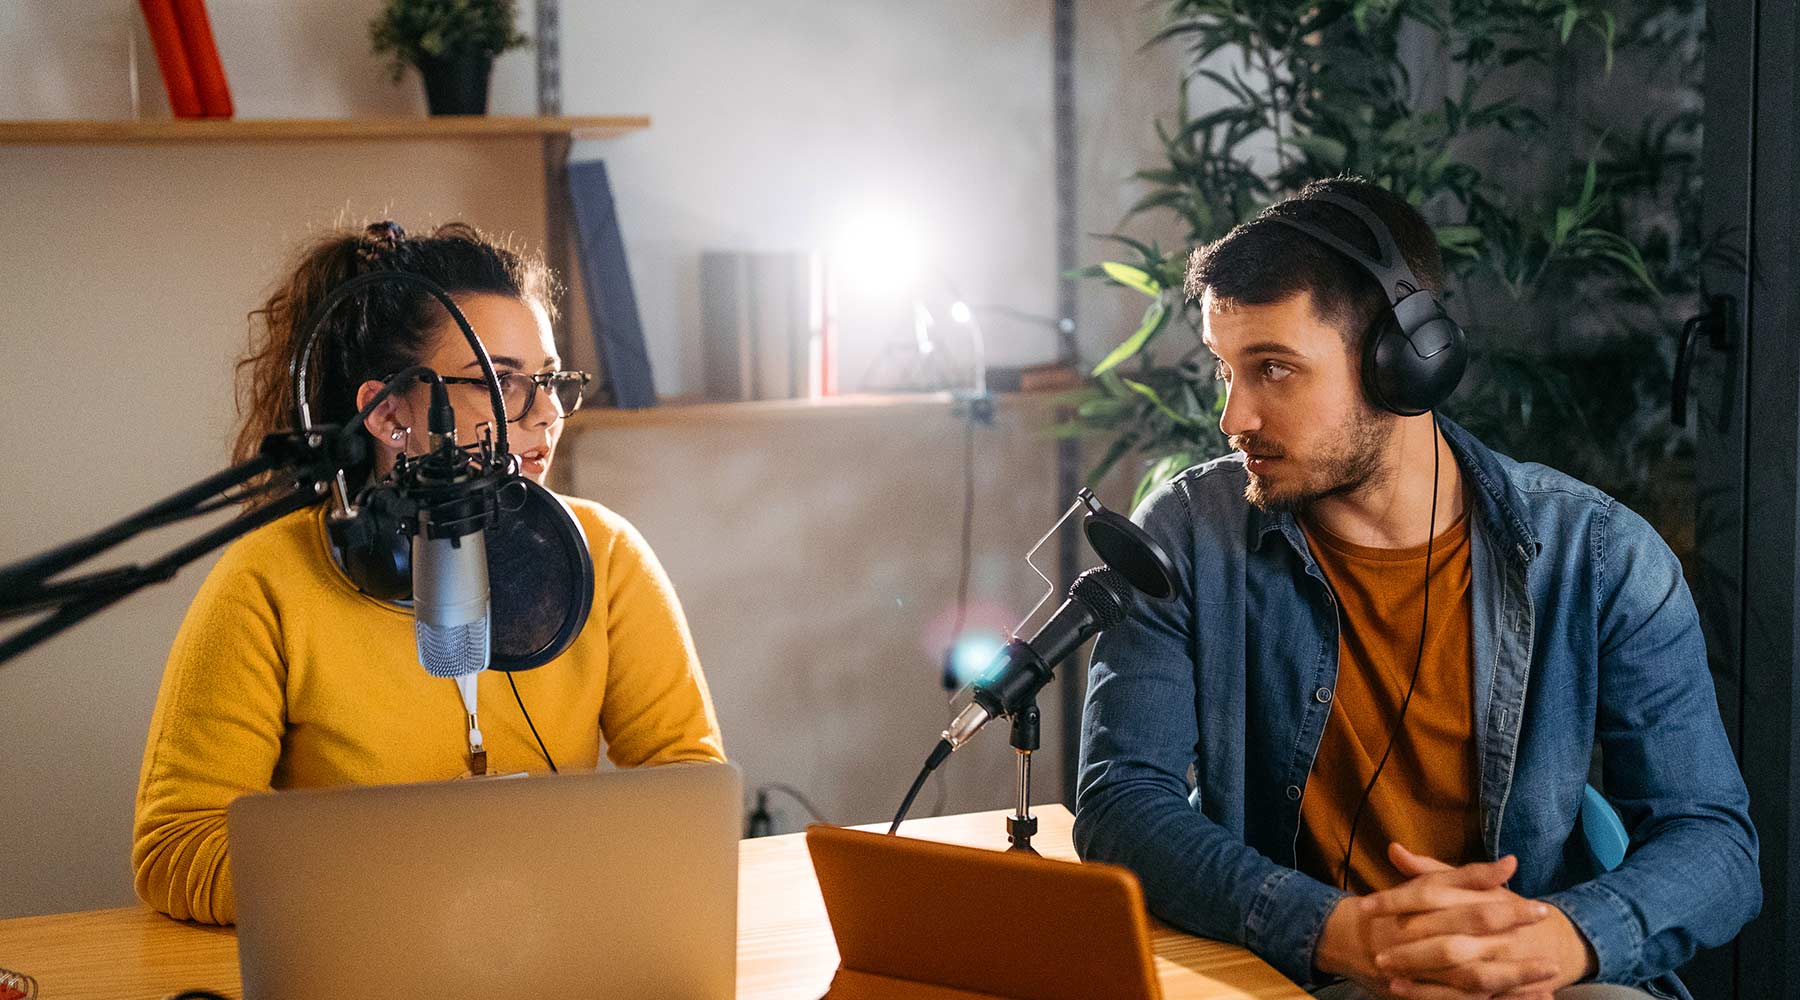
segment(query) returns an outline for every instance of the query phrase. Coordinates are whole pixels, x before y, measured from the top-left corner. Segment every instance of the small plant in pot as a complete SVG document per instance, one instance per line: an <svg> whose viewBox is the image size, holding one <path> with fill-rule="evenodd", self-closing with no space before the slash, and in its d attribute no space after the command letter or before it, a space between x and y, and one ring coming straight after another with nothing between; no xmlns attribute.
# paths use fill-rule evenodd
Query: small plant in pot
<svg viewBox="0 0 1800 1000"><path fill-rule="evenodd" d="M388 56L392 79L398 83L408 65L418 68L425 86L429 111L432 115L485 114L493 59L503 52L530 43L528 38L515 30L516 0L387 0L382 12L369 24L374 53Z"/></svg>

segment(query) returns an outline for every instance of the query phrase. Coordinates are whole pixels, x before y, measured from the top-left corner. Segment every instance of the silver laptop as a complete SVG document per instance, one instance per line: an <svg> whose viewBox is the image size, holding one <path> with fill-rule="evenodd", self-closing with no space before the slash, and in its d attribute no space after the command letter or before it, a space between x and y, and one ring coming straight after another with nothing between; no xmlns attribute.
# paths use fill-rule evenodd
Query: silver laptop
<svg viewBox="0 0 1800 1000"><path fill-rule="evenodd" d="M238 909L238 945L245 1000L324 997L641 998L720 1000L734 996L740 777L731 765L692 765L573 775L286 792L240 798L228 810L229 845Z"/></svg>

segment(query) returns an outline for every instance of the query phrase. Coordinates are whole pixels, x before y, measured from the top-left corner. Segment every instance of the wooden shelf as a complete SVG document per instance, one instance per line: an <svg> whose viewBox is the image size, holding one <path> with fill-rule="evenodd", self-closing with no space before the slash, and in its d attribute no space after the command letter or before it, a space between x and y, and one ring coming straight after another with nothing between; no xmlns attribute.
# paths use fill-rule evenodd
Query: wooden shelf
<svg viewBox="0 0 1800 1000"><path fill-rule="evenodd" d="M442 116L410 118L157 120L0 120L0 145L145 144L200 142L242 143L413 139L417 140L551 136L562 135L577 139L611 138L650 127L648 116L572 116L554 117Z"/></svg>
<svg viewBox="0 0 1800 1000"><path fill-rule="evenodd" d="M852 394L815 399L791 399L726 402L699 402L679 398L663 400L658 406L636 409L601 407L584 408L568 418L565 434L577 434L588 430L664 426L700 425L757 420L840 416L908 408L947 410L957 404L957 397L946 391L896 394ZM994 398L1001 409L1022 405L1050 406L1066 394L1064 390L996 394Z"/></svg>

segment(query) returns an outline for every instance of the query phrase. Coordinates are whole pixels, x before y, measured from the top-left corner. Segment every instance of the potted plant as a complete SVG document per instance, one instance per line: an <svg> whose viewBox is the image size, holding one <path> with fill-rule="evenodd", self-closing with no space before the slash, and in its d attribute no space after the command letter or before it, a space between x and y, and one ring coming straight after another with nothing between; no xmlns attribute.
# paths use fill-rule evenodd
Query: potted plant
<svg viewBox="0 0 1800 1000"><path fill-rule="evenodd" d="M493 60L502 52L528 44L529 40L515 29L516 0L387 0L382 12L369 24L374 54L389 56L392 79L398 83L408 65L418 68L423 79L431 115L485 114Z"/></svg>
<svg viewBox="0 0 1800 1000"><path fill-rule="evenodd" d="M1186 45L1189 75L1178 92L1176 120L1156 123L1163 156L1136 176L1148 189L1129 213L1173 213L1186 248L1206 244L1313 179L1351 172L1406 196L1436 224L1453 305L1477 346L1469 377L1445 410L1489 445L1520 459L1546 462L1607 490L1660 524L1681 524L1691 505L1693 438L1668 421L1674 331L1701 307L1701 261L1742 267L1741 234L1703 232L1700 211L1700 41L1705 11L1693 0L1634 5L1618 16L1596 0L1415 0L1320 3L1315 0L1164 0L1167 23L1156 39ZM1182 293L1187 254L1115 233L1127 256L1084 269L1092 276L1141 293L1150 301L1139 325L1098 364L1064 435L1100 437L1108 444L1091 477L1096 482L1122 461L1137 466L1139 499L1176 472L1228 450L1217 424L1223 401L1203 342L1199 307ZM1206 108L1190 108L1188 83L1198 80L1213 93Z"/></svg>

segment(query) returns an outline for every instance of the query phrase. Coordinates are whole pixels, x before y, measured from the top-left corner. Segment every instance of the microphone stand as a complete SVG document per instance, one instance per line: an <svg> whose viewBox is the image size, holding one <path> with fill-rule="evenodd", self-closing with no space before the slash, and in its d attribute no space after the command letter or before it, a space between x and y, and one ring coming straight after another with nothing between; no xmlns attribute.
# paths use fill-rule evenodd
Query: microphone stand
<svg viewBox="0 0 1800 1000"><path fill-rule="evenodd" d="M930 774L992 719L1010 716L1012 723L1011 743L1017 754L1017 809L1006 821L1011 851L1036 854L1030 843L1038 825L1030 810L1030 756L1040 747L1040 716L1035 696L1052 678L1053 668L1027 643L1015 638L1007 647L1022 646L1021 653L1037 665L1037 678L1026 680L1022 674L1013 674L1002 692L985 691L977 681L974 697L947 727L905 795L889 827L888 834L895 835ZM1015 636L1058 591L1047 575L1031 561L1033 556L1075 512L1086 506L1090 512L1084 519L1084 533L1105 564L1113 582L1100 577L1093 584L1107 595L1108 612L1081 638L1119 623L1130 610L1132 591L1162 601L1174 593L1178 578L1170 559L1154 539L1127 519L1103 507L1088 488L1079 490L1076 500L1026 554L1025 563L1046 585L1045 594L1026 616ZM1074 602L1084 581L1095 569L1082 574L1070 590L1070 600ZM1024 703L1008 715L1007 704ZM1059 661L1074 649L1053 658ZM1092 613L1096 608L1082 600Z"/></svg>
<svg viewBox="0 0 1800 1000"><path fill-rule="evenodd" d="M1037 831L1037 819L1030 814L1031 755L1040 747L1040 713L1035 701L1012 715L1011 744L1015 749L1017 757L1017 809L1015 815L1007 818L1006 823L1011 852L1039 854L1031 845L1031 838Z"/></svg>
<svg viewBox="0 0 1800 1000"><path fill-rule="evenodd" d="M437 380L436 372L418 365L386 379L382 391L344 426L313 424L310 403L311 356L326 318L336 307L367 286L397 282L419 286L445 308L469 344L487 384L497 439L495 453L509 455L506 411L500 383L487 350L448 292L426 277L405 271L383 270L357 275L334 288L315 310L289 372L301 430L266 435L257 457L213 475L103 530L0 569L0 620L52 609L50 615L0 642L0 665L145 587L171 579L181 567L280 517L311 505L335 486L340 514L354 516L344 470L367 457L366 445L354 431L378 404L413 379ZM122 567L51 583L69 569L150 530L213 512L248 498L278 491L286 483L290 492L202 535L149 565ZM269 473L272 481L231 496L224 492Z"/></svg>
<svg viewBox="0 0 1800 1000"><path fill-rule="evenodd" d="M259 456L211 476L93 534L0 569L0 620L51 610L46 618L0 641L0 664L8 661L143 588L173 578L180 568L249 532L315 502L338 471L358 458L362 444L327 425L309 431L271 434L263 440ZM290 490L284 495L207 532L148 564L117 567L51 583L54 578L102 553L151 530L218 510L251 495L279 490L285 483ZM234 497L224 492L266 474L274 474L270 483Z"/></svg>

